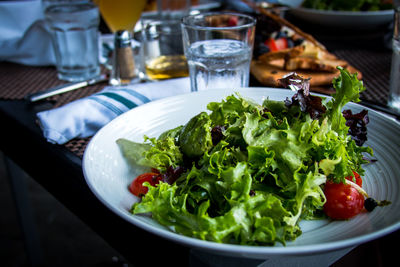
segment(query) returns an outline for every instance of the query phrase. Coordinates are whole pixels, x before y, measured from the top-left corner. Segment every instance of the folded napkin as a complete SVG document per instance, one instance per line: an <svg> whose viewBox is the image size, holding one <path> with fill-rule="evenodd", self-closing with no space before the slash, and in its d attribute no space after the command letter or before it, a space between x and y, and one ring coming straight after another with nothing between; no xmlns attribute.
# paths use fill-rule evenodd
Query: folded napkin
<svg viewBox="0 0 400 267"><path fill-rule="evenodd" d="M42 8L41 0L31 0L29 1L0 1L0 61L7 61L29 65L54 65L55 58L51 41L51 36L46 28Z"/></svg>
<svg viewBox="0 0 400 267"><path fill-rule="evenodd" d="M85 138L93 135L102 127L116 117L127 111L140 105L148 102L166 97L190 92L190 81L188 77L175 79L117 87L107 87L98 93L72 102L55 109L39 112L37 116L39 124L43 132L45 138L52 143L63 144L75 138Z"/></svg>

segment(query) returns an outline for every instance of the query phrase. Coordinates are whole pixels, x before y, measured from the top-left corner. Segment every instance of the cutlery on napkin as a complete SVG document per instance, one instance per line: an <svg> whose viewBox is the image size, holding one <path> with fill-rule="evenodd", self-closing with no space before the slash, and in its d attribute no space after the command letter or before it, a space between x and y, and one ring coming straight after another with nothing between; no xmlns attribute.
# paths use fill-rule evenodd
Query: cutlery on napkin
<svg viewBox="0 0 400 267"><path fill-rule="evenodd" d="M40 92L31 94L26 96L26 99L32 102L35 102L46 98L52 96L60 94L81 88L91 85L93 85L100 82L107 81L108 79L107 75L101 75L99 76L88 80L77 82L73 82L60 85L56 86Z"/></svg>

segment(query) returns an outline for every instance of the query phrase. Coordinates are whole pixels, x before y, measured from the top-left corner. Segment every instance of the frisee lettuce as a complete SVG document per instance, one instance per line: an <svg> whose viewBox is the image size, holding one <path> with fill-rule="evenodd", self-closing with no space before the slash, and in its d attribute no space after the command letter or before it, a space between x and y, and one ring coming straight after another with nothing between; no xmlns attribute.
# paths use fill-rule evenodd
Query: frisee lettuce
<svg viewBox="0 0 400 267"><path fill-rule="evenodd" d="M357 146L348 134L348 128L340 110L348 101L357 101L360 93L364 88L355 76L340 68L341 75L334 81L336 93L330 101L323 101L318 97L305 93L300 89L292 100L283 102L266 99L262 106L235 93L220 102L213 102L208 104L209 113L203 112L191 119L187 124L163 133L158 139L145 137L145 142L141 144L124 139L117 141L124 155L130 162L157 169L162 173L168 174L168 168L181 168L178 176L171 180L166 179L156 186L146 185L149 190L142 200L132 206L132 214L150 213L157 222L181 234L205 240L228 243L252 245L272 245L296 239L301 233L299 221L305 219L314 219L321 216L323 206L326 200L322 187L327 179L341 181L354 170L362 174L363 152L372 153L370 148ZM218 133L218 137L213 138L213 133Z"/></svg>

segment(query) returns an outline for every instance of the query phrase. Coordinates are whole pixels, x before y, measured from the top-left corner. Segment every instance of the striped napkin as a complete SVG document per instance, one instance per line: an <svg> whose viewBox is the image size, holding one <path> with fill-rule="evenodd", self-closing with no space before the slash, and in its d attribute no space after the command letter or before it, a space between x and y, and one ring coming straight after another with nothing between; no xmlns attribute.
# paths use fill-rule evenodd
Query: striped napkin
<svg viewBox="0 0 400 267"><path fill-rule="evenodd" d="M187 76L186 78L181 78L155 82L146 83L117 87L107 87L98 93L72 102L58 108L37 113L38 122L48 143L63 144L75 138L85 138L93 135L102 127L116 117L129 110L145 103L162 98L191 92L190 91L190 81Z"/></svg>

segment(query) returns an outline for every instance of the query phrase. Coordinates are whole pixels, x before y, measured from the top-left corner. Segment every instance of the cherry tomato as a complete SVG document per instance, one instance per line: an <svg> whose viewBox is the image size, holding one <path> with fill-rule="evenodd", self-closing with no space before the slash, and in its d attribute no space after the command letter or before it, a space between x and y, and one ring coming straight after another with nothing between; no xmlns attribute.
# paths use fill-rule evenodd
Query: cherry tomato
<svg viewBox="0 0 400 267"><path fill-rule="evenodd" d="M278 49L278 51L281 50L288 48L288 42L286 38L285 37L281 37L281 38L275 40L276 45Z"/></svg>
<svg viewBox="0 0 400 267"><path fill-rule="evenodd" d="M264 44L269 47L270 51L278 51L278 48L274 39L272 38L270 38L266 40Z"/></svg>
<svg viewBox="0 0 400 267"><path fill-rule="evenodd" d="M270 49L270 51L277 51L288 48L288 43L286 38L284 37L283 37L276 39L270 38L266 40L264 44L268 46Z"/></svg>
<svg viewBox="0 0 400 267"><path fill-rule="evenodd" d="M364 196L355 188L349 184L339 183L335 183L328 181L325 185L324 192L327 200L324 206L324 210L325 214L333 219L348 219L353 217L358 214L363 210L364 204Z"/></svg>
<svg viewBox="0 0 400 267"><path fill-rule="evenodd" d="M229 17L227 25L232 27L233 26L237 26L238 24L238 18L236 16L233 16Z"/></svg>
<svg viewBox="0 0 400 267"><path fill-rule="evenodd" d="M154 186L159 183L159 182L162 178L162 176L158 173L152 172L148 172L150 173L145 173L138 176L133 180L129 187L129 191L133 194L139 197L143 196L148 192L148 188L142 184L145 182L147 182L153 186Z"/></svg>
<svg viewBox="0 0 400 267"><path fill-rule="evenodd" d="M345 178L348 180L354 182L359 186L362 187L362 179L360 175L356 172L353 171L354 176L349 176ZM354 177L355 179L352 178Z"/></svg>

